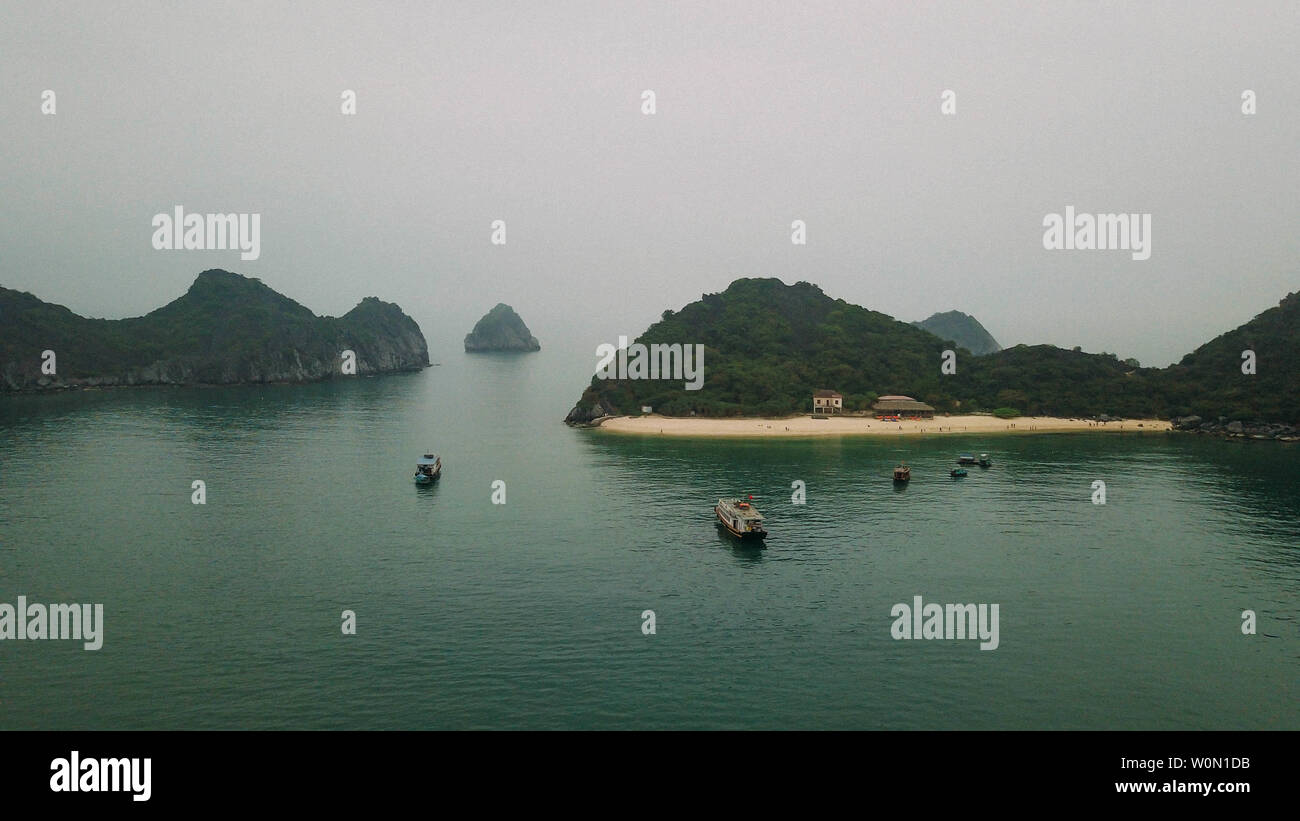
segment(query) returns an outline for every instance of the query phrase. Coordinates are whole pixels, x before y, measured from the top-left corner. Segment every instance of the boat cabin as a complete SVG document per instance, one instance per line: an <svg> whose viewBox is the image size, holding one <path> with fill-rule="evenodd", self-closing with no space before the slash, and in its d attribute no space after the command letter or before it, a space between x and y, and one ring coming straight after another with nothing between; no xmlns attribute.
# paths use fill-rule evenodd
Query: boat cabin
<svg viewBox="0 0 1300 821"><path fill-rule="evenodd" d="M417 482L430 481L439 478L441 469L440 457L436 454L432 453L427 453L417 460L415 478Z"/></svg>
<svg viewBox="0 0 1300 821"><path fill-rule="evenodd" d="M743 499L719 499L715 511L719 523L733 535L743 539L762 538L768 536L763 524L763 518L756 508L748 501Z"/></svg>

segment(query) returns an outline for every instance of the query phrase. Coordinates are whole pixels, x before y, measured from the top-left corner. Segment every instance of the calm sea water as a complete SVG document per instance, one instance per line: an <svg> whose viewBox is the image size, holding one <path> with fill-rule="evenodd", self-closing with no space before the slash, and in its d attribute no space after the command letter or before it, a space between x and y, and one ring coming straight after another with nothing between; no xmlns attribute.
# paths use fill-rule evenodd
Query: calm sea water
<svg viewBox="0 0 1300 821"><path fill-rule="evenodd" d="M104 648L89 653L77 642L0 641L0 728L1299 728L1300 449L1160 435L1063 435L725 442L624 438L563 426L588 359L545 350L525 356L448 356L423 373L300 386L218 389L145 389L0 399L0 601L103 602ZM973 641L894 641L889 611L917 594L932 603L998 603L1000 647L982 652ZM764 550L719 535L710 510L718 496L752 492L773 533ZM428 447L443 453L445 478L432 489L412 485L413 460ZM995 465L956 482L945 474L958 451L991 452ZM911 486L895 490L888 473L899 458L914 466ZM341 635L342 610L357 612L357 635ZM1241 613L1258 613L1258 634L1242 635ZM207 505L190 504L194 479L207 485ZM794 480L807 483L807 505L790 503ZM1107 482L1107 505L1090 503L1096 479ZM491 503L493 481L506 482L506 505ZM656 634L643 635L641 613L656 613Z"/></svg>

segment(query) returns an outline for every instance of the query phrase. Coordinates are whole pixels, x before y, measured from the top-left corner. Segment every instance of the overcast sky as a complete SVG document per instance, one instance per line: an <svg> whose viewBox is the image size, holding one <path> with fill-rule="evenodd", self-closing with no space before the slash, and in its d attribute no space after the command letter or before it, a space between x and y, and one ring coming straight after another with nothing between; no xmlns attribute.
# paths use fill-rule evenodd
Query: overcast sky
<svg viewBox="0 0 1300 821"><path fill-rule="evenodd" d="M199 271L217 266L256 277L319 313L340 315L368 294L399 303L425 327L434 360L498 300L513 304L544 344L579 347L638 333L661 314L747 275L816 282L828 293L909 321L954 308L974 314L1002 344L1051 342L1166 364L1300 289L1296 201L1300 178L1300 5L1293 3L967 3L482 3L65 3L0 1L0 282L93 317L141 315L181 295ZM154 251L151 219L177 205L196 211L261 213L261 257L243 262L236 251ZM1143 212L1152 214L1152 254L1145 262L1121 251L1047 251L1042 218L1069 205L1088 213ZM344 88L357 92L356 116L339 113ZM807 222L807 245L791 245L791 221ZM507 245L489 242L495 219L506 220ZM943 90L956 92L956 116L940 113ZM40 113L45 89L56 91L57 114ZM1246 88L1257 93L1257 115L1240 111ZM656 92L657 113L641 113L645 89Z"/></svg>

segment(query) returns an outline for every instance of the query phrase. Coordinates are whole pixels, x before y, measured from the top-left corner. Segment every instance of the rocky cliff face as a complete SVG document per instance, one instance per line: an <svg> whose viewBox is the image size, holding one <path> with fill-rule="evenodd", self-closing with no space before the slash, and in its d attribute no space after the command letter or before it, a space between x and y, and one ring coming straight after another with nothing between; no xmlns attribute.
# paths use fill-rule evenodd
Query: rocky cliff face
<svg viewBox="0 0 1300 821"><path fill-rule="evenodd" d="M511 307L503 303L499 303L477 322L472 331L465 338L464 343L466 352L513 351L525 352L540 351L540 343L531 333L523 321Z"/></svg>
<svg viewBox="0 0 1300 821"><path fill-rule="evenodd" d="M184 296L146 316L122 320L87 319L28 294L0 288L0 392L105 386L267 383L316 381L343 374L344 351L353 351L357 375L421 369L429 364L426 342L417 324L396 305L368 297L342 317L320 317L257 280L218 270L202 272Z"/></svg>
<svg viewBox="0 0 1300 821"><path fill-rule="evenodd" d="M1201 416L1194 415L1171 419L1173 430L1203 434L1225 438L1264 440L1276 440L1286 442L1300 441L1300 427L1281 423L1253 422L1231 421L1226 417L1220 417L1216 420L1203 420Z"/></svg>
<svg viewBox="0 0 1300 821"><path fill-rule="evenodd" d="M618 415L618 410L604 400L592 399L587 403L580 401L569 413L564 420L566 424L577 426L591 426L604 417Z"/></svg>

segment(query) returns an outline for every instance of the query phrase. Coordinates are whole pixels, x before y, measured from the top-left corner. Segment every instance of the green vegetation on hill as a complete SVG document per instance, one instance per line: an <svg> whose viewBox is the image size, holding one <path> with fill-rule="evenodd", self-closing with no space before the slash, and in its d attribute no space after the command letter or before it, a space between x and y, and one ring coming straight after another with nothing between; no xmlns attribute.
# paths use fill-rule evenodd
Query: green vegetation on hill
<svg viewBox="0 0 1300 821"><path fill-rule="evenodd" d="M1003 349L975 317L959 311L954 310L942 313L936 313L924 320L910 323L928 331L945 340L949 340L977 355L993 353Z"/></svg>
<svg viewBox="0 0 1300 821"><path fill-rule="evenodd" d="M739 279L721 294L707 294L675 313L669 310L636 341L644 343L704 344L705 383L700 391L686 391L681 380L594 380L582 404L601 398L619 409L650 405L665 415L697 414L714 416L792 413L809 409L814 390L831 387L844 395L847 409L866 408L879 394L936 391L939 387L938 361L945 344L933 335L879 313L827 297L817 286L802 281L790 287L776 279ZM928 372L932 378L919 383L915 375Z"/></svg>
<svg viewBox="0 0 1300 821"><path fill-rule="evenodd" d="M941 374L941 354L949 343L915 326L829 296L808 282L788 286L773 278L736 280L723 293L707 294L677 312L667 311L636 342L705 345L705 376L702 390L686 391L681 380L592 379L568 420L581 423L604 413L627 413L647 404L665 415L737 416L790 414L810 411L813 391L825 388L842 392L846 410L866 410L878 395L907 394L949 413L1013 408L1026 415L1168 417L1190 411L1292 421L1300 417L1300 391L1296 391L1297 328L1295 297L1288 297L1279 316L1267 313L1238 331L1254 339L1261 362L1275 367L1273 375L1244 388L1238 381L1242 337L1229 333L1167 370L1144 368L1108 353L1092 354L1045 345L1016 347L977 357L959 348L956 374Z"/></svg>
<svg viewBox="0 0 1300 821"><path fill-rule="evenodd" d="M1153 369L1135 368L1120 361L1112 354L1092 354L1045 345L1018 345L993 354L959 362L958 374L951 376L952 394L963 400L961 408L987 410L1003 407L1015 408L1023 414L1074 417L1109 415L1128 417L1156 417L1164 414L1165 406L1155 382L1157 372Z"/></svg>
<svg viewBox="0 0 1300 821"><path fill-rule="evenodd" d="M0 391L79 385L229 383L315 380L340 372L343 350L355 351L358 374L427 367L427 346L418 326L395 305L369 297L342 317L320 317L257 280L221 270L201 272L184 296L144 316L120 320L84 319L62 306L45 303L31 294L0 288ZM52 376L40 372L43 350L55 351L58 372Z"/></svg>
<svg viewBox="0 0 1300 821"><path fill-rule="evenodd" d="M1208 418L1224 416L1230 419L1300 422L1300 291L1287 295L1278 305L1263 312L1245 324L1206 343L1184 357L1180 362L1161 371L1159 379L1171 415L1198 415ZM1243 352L1249 350L1255 353L1255 374L1243 374Z"/></svg>

